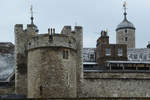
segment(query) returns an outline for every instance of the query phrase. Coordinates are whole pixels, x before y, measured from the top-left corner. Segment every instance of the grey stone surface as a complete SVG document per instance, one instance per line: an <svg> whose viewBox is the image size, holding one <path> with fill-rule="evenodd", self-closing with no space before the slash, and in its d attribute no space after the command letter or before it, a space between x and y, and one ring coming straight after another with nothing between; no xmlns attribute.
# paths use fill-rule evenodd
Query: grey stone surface
<svg viewBox="0 0 150 100"><path fill-rule="evenodd" d="M85 72L84 75L84 79L83 79L81 87L82 87L80 94L80 97L150 97L150 84L149 86L150 78L150 73L115 73L109 73L89 72Z"/></svg>
<svg viewBox="0 0 150 100"><path fill-rule="evenodd" d="M76 63L76 52L69 49L69 59L63 59L62 53L65 48L40 48L42 49L37 49L30 51L29 50L28 57L28 97L31 98L38 98L42 97L55 98L76 97L77 90L76 89ZM42 86L42 91L40 91L40 86Z"/></svg>
<svg viewBox="0 0 150 100"><path fill-rule="evenodd" d="M135 30L134 29L130 29L126 28L128 29L120 29L116 31L116 43L119 44L127 44L127 47L130 48L135 48L136 47L135 44ZM127 33L124 31L127 30ZM127 38L127 42L126 39L125 38Z"/></svg>
<svg viewBox="0 0 150 100"><path fill-rule="evenodd" d="M53 40L51 41L50 42L48 33L46 34L38 34L34 36L33 36L31 40L29 40L28 45L28 50L37 48L48 47L55 47L53 48L58 47L63 47L70 48L75 50L77 48L76 46L76 42L75 38L72 37L64 34L54 34L53 36Z"/></svg>
<svg viewBox="0 0 150 100"><path fill-rule="evenodd" d="M84 72L84 78L87 79L127 79L125 80L134 79L132 80L136 79L139 80L137 79L141 80L139 79L148 80L146 79L150 80L150 73L143 73L145 72L141 73L133 73L129 72L131 73L123 72L113 72L115 73L108 72L110 73L104 72L99 73L101 72Z"/></svg>
<svg viewBox="0 0 150 100"><path fill-rule="evenodd" d="M15 90L16 94L22 94L27 95L27 44L29 39L31 39L34 34L36 34L35 30L36 28L32 25L27 25L27 29L23 29L23 25L21 24L16 24L14 29L15 37Z"/></svg>
<svg viewBox="0 0 150 100"><path fill-rule="evenodd" d="M132 80L128 79L130 80L122 79L84 79L82 85L81 84L82 92L80 92L80 97L149 97L150 95L150 86L149 84L150 80L138 80L130 79Z"/></svg>

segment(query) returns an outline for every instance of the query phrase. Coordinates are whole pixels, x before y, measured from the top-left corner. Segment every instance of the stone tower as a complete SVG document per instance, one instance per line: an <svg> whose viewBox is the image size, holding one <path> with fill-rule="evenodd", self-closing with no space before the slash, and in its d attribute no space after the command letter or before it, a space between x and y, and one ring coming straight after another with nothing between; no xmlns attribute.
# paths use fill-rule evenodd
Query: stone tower
<svg viewBox="0 0 150 100"><path fill-rule="evenodd" d="M83 43L82 37L83 39L83 36L82 27L76 25L73 31L70 26L64 26L63 30L62 30L61 34L55 34L55 29L49 29L47 34L37 34L37 28L34 24L30 23L32 24L27 25L27 29L24 30L22 24L19 24L15 25L15 40L16 48L15 46L16 62L16 80L15 78L16 86L15 85L16 89L15 89L17 94L23 94L27 96L29 97L27 98L58 98L73 97L77 97L77 94L80 89L79 87L83 76L82 53Z"/></svg>
<svg viewBox="0 0 150 100"><path fill-rule="evenodd" d="M126 4L123 5L124 9L124 20L117 26L116 31L116 43L119 44L127 44L127 48L135 48L135 29L136 29L133 24L129 21L127 19Z"/></svg>
<svg viewBox="0 0 150 100"><path fill-rule="evenodd" d="M33 14L31 17L31 24L29 24L27 25L27 29L23 29L23 25L21 24L16 24L14 29L15 37L15 90L16 94L22 94L27 95L27 50L28 40L30 40L31 39L33 35L37 34L38 32L37 26L33 23Z"/></svg>
<svg viewBox="0 0 150 100"><path fill-rule="evenodd" d="M77 97L77 93L78 89L77 87L79 79L80 77L81 79L82 71L82 59L82 36L82 27L78 26L76 26L74 31L72 31L71 26L65 26L62 31L60 35L55 33L55 29L49 29L48 34L38 34L33 36L28 42L28 61L27 59L28 65L28 72L27 70L28 76L28 98L60 98L73 97Z"/></svg>
<svg viewBox="0 0 150 100"><path fill-rule="evenodd" d="M32 36L33 35L37 33L36 27L37 28L34 24L29 24L27 25L27 29L23 29L23 25L22 24L18 24L16 25L15 26L15 31L14 29L15 33L15 88L16 94L25 94L26 96L27 92L27 43L28 41Z"/></svg>
<svg viewBox="0 0 150 100"><path fill-rule="evenodd" d="M56 34L54 28L48 29L48 33L44 34L37 34L38 30L33 21L34 20L32 8L31 6L31 24L27 25L27 29L23 29L23 25L19 24L15 25L15 46L16 44L15 51L15 61L16 68L15 73L16 77L15 82L15 86L16 94L23 94L29 98L64 98L69 97L71 98L78 97L78 92L82 90L80 90L80 85L82 81L83 75L82 51L83 47L83 31L81 26L75 26L73 31L71 27L72 26L66 26L62 29L61 34Z"/></svg>

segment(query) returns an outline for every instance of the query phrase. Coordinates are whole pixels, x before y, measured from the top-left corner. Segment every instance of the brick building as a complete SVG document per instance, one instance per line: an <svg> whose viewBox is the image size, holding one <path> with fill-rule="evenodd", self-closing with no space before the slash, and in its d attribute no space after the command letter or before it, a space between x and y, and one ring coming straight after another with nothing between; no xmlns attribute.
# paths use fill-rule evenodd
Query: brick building
<svg viewBox="0 0 150 100"><path fill-rule="evenodd" d="M108 36L106 31L102 31L101 33L101 37L97 40L96 55L96 61L100 66L104 66L106 65L106 61L112 60L116 61L121 60L126 61L127 59L127 48L126 44L110 44L109 41L109 36Z"/></svg>

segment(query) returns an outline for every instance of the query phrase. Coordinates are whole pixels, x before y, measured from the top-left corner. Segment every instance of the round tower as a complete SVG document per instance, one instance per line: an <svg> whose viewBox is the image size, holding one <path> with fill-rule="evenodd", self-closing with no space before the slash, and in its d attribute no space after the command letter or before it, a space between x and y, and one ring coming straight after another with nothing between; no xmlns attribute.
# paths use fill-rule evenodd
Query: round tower
<svg viewBox="0 0 150 100"><path fill-rule="evenodd" d="M122 22L117 26L116 31L116 43L119 44L127 44L127 48L135 48L135 31L136 29L134 25L129 21L127 19L126 4L125 2L123 6L124 8L124 18Z"/></svg>
<svg viewBox="0 0 150 100"><path fill-rule="evenodd" d="M77 96L76 70L77 64L76 56L77 54L76 39L71 36L69 36L65 34L39 34L35 36L34 36L28 44L28 98L66 98L70 97L72 98Z"/></svg>

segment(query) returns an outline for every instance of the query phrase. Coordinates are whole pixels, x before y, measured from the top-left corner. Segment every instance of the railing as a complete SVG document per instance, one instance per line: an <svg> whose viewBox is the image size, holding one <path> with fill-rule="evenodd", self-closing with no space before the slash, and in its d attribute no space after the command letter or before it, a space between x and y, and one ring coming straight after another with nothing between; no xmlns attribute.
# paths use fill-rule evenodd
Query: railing
<svg viewBox="0 0 150 100"><path fill-rule="evenodd" d="M130 66L126 67L125 66L123 67L118 67L114 66L116 67L112 66L97 66L89 67L89 68L84 66L84 72L130 72L128 73L133 72L135 73L136 71L137 73L140 72L144 73L142 72L146 73L144 72L150 72L150 67L128 67Z"/></svg>

